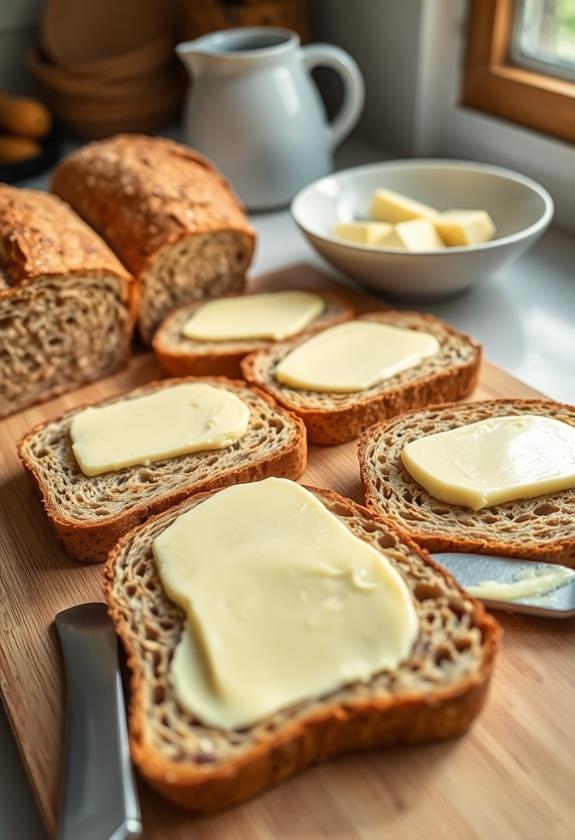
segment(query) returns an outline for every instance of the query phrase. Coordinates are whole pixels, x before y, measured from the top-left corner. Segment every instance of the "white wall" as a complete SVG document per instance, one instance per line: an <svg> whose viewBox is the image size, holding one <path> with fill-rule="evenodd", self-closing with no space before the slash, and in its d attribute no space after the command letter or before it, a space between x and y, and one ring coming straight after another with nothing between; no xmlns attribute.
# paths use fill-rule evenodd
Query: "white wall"
<svg viewBox="0 0 575 840"><path fill-rule="evenodd" d="M556 222L575 231L575 146L546 136L514 124L459 105L461 73L465 44L467 4L466 0L428 0L422 4L418 71L414 150L418 156L442 155L490 162L518 170L533 177L550 191L556 204Z"/></svg>
<svg viewBox="0 0 575 840"><path fill-rule="evenodd" d="M310 0L311 32L314 40L326 41L340 46L351 54L359 64L366 80L366 100L365 109L357 130L360 135L382 145L387 151L400 155L411 154L413 149L420 19L422 0L314 0Z"/></svg>
<svg viewBox="0 0 575 840"><path fill-rule="evenodd" d="M536 179L550 191L556 203L556 223L575 231L575 147L505 121L458 105L466 30L468 0L312 0L312 35L341 45L353 54L365 74L367 94L366 110L358 129L360 134L381 145L384 150L397 156L452 157L485 161L515 169Z"/></svg>

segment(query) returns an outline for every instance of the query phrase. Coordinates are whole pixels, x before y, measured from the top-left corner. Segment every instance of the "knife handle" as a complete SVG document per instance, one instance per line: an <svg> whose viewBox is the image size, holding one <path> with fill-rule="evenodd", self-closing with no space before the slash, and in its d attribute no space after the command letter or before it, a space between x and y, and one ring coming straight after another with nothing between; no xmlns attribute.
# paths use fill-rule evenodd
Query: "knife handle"
<svg viewBox="0 0 575 840"><path fill-rule="evenodd" d="M118 661L117 641L104 603L91 603L65 610L56 616L55 622L62 648L67 679L67 707L66 752L61 788L59 840L121 840L139 837L142 830L141 819L130 759L123 693Z"/></svg>

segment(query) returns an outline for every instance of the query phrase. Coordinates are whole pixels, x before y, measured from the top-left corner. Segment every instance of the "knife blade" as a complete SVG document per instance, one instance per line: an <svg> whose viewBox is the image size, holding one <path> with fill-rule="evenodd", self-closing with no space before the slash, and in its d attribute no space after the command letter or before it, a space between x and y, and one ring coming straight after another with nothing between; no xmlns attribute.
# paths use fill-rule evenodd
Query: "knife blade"
<svg viewBox="0 0 575 840"><path fill-rule="evenodd" d="M486 581L495 581L502 584L514 583L536 566L543 565L554 570L567 568L553 564L538 564L533 561L528 561L491 555L482 555L459 552L431 554L432 558L451 572L463 588L474 586ZM556 618L568 618L575 615L575 576L568 581L544 595L519 598L512 601L495 600L478 596L489 608L511 612L518 612L538 616Z"/></svg>
<svg viewBox="0 0 575 840"><path fill-rule="evenodd" d="M117 640L105 606L101 603L87 603L66 610L56 615L55 624L62 646L67 682L67 709L66 754L61 787L59 840L121 840L140 837L142 828L139 806L130 759L123 693L118 661Z"/></svg>

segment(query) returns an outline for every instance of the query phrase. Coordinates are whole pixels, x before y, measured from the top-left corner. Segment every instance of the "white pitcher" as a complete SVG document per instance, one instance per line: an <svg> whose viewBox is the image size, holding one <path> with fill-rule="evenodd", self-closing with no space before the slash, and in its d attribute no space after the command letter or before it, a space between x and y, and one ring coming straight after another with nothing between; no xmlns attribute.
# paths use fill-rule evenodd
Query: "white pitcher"
<svg viewBox="0 0 575 840"><path fill-rule="evenodd" d="M290 30L272 27L255 27L220 31L177 45L176 51L192 76L193 81L186 108L186 138L188 143L214 161L228 177L249 209L268 209L285 205L302 186L332 171L332 151L350 132L359 118L364 102L363 79L356 63L344 50L327 44L300 45L299 37ZM344 85L344 98L340 111L331 124L327 123L322 101L309 72L318 65L330 67L341 75Z"/></svg>

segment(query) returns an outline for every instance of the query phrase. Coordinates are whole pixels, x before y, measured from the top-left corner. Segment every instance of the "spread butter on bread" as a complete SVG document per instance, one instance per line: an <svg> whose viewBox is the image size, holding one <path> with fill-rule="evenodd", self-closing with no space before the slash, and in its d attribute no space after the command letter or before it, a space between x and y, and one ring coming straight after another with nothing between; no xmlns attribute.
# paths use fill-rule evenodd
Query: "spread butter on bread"
<svg viewBox="0 0 575 840"><path fill-rule="evenodd" d="M487 401L431 407L414 411L369 429L362 437L359 448L360 468L368 506L392 526L415 540L430 551L461 551L502 555L575 567L575 449L573 442L575 427L575 407L546 400L518 400ZM490 421L487 428L501 428L495 421L504 418L532 436L534 426L524 418L545 422L543 436L513 443L511 455L521 461L513 471L500 447L496 465L482 465L478 472L477 451L460 452L454 469L444 460L443 478L460 485L453 496L453 485L445 495L434 482L438 469L433 464L434 451L414 465L410 456L417 455L416 442L458 430L468 439L466 447L469 451L469 434L477 434L477 425ZM556 429L555 422L562 431L558 438L548 431ZM475 471L478 475L470 483L469 475ZM536 473L525 469L530 463ZM544 454L547 440L548 457ZM485 434L484 424L479 430Z"/></svg>
<svg viewBox="0 0 575 840"><path fill-rule="evenodd" d="M257 299L261 297L259 293L251 293L241 296L230 296L205 304L201 302L191 303L176 310L166 317L155 333L152 343L153 349L163 368L172 375L211 375L242 376L240 362L249 353L269 347L281 339L263 335L225 338L220 334L217 339L190 335L184 332L186 325L213 303L227 307L225 324L229 325L236 303L253 298ZM310 320L292 334L304 333L308 335L352 318L354 314L353 309L344 296L322 289L314 289L312 295L323 303L320 311ZM268 302L275 299L274 309L282 307L282 297L287 291L265 294ZM237 320L240 324L244 320L238 310Z"/></svg>
<svg viewBox="0 0 575 840"><path fill-rule="evenodd" d="M314 528L314 508L321 504L324 516L336 517L345 541L364 543L368 566L380 554L382 568L390 567L409 597L416 622L414 633L410 630L409 609L399 620L407 633L398 657L386 667L365 670L359 678L356 666L346 676L321 673L321 685L307 683L303 694L289 682L287 704L260 706L254 720L240 714L243 725L203 707L204 722L181 697L172 671L181 639L184 645L183 656L191 655L185 610L168 595L158 568L162 561L163 535L176 536L169 529L184 529L194 511L217 497L217 492L197 495L147 521L122 538L110 554L105 573L105 592L114 625L126 648L131 672L130 734L132 757L145 781L171 801L191 811L213 811L231 806L318 762L346 752L449 738L465 733L482 708L500 636L496 621L422 550L363 507L331 491L307 488L316 500L302 515L305 529ZM274 692L275 685L266 678L281 666L282 651L269 653L269 672L261 662L246 662L247 673L257 673L257 686L240 679L240 661L226 669L226 657L219 661L213 684L223 686L224 696L246 706L256 689ZM327 565L318 572L320 601L332 562L348 575L346 556L337 558L337 540L328 549L322 539L317 560ZM336 578L335 599L306 615L311 626L332 619L349 584ZM209 590L182 588L182 572L174 579L174 566L165 569L167 587L182 604L184 590L193 599ZM265 575L266 564L261 564L255 578L242 581L242 592L248 600L252 581L254 609L267 590L259 575ZM209 556L189 557L184 550L184 569L190 572L189 561L196 562L194 574L212 575ZM220 593L211 593L226 614L226 598L233 612L235 603L225 585ZM296 529L300 501L290 513L294 523L283 523L282 533ZM209 526L210 510L198 511L192 523ZM230 543L231 557L214 557L219 566L238 559ZM385 643L374 634L375 662ZM364 577L357 568L357 582L376 585L370 574ZM361 624L361 615L351 620L353 638ZM233 657L234 632L225 637ZM269 517L279 526L278 510ZM299 557L293 557L296 582ZM305 588L313 603L312 584ZM219 534L213 549L220 552ZM257 529L249 530L252 539L257 537ZM277 623L292 620L284 614ZM193 709L198 698L194 690Z"/></svg>
<svg viewBox="0 0 575 840"><path fill-rule="evenodd" d="M105 449L90 447L82 449L95 475L86 475L75 457L70 433L72 425L87 409L83 405L31 430L18 444L19 457L40 494L47 514L66 551L74 558L87 563L101 561L119 537L136 524L194 493L273 475L297 479L305 467L307 452L305 427L299 418L278 406L269 396L241 382L220 378L187 378L154 382L125 394L107 399L88 409L87 427L98 412L108 408L112 413L112 432L115 407L126 408L126 404L146 402L147 407L138 424L129 418L128 423L137 430L132 436L139 449L134 458L125 439L114 434ZM183 385L191 385L223 391L232 401L232 423L222 430L221 447L183 452L178 428L168 442L162 440L161 427L157 431L158 441L150 440L148 425L154 408L144 399ZM199 415L185 415L202 434L204 443L221 424L222 417L204 414L205 399ZM235 402L241 403L249 413L247 428L243 427L243 414L236 412ZM80 436L80 443L86 445L90 440ZM181 426L180 418L175 418L176 426ZM203 431L197 424L204 423Z"/></svg>
<svg viewBox="0 0 575 840"><path fill-rule="evenodd" d="M343 343L331 342L327 331L311 338L303 336L248 355L242 362L242 370L247 381L264 389L282 405L300 416L305 422L310 442L322 444L338 444L356 437L372 424L416 407L462 398L469 395L477 383L482 349L477 342L431 315L390 310L360 315L357 320L333 328L333 335L340 340L336 331L353 332L349 348ZM313 343L320 347L321 355L313 362L317 372L323 372L325 382L306 383L305 378L291 384L280 380L282 368ZM369 336L355 335L355 324L368 326L375 333L378 327L386 327L388 342L383 336L375 346ZM357 340L360 352L356 370L348 368L357 348L353 346ZM413 332L418 339L415 352L411 342L402 340ZM400 338L398 345L392 340L394 331ZM391 345L391 353L385 348L386 342ZM364 378L354 381L356 375Z"/></svg>

